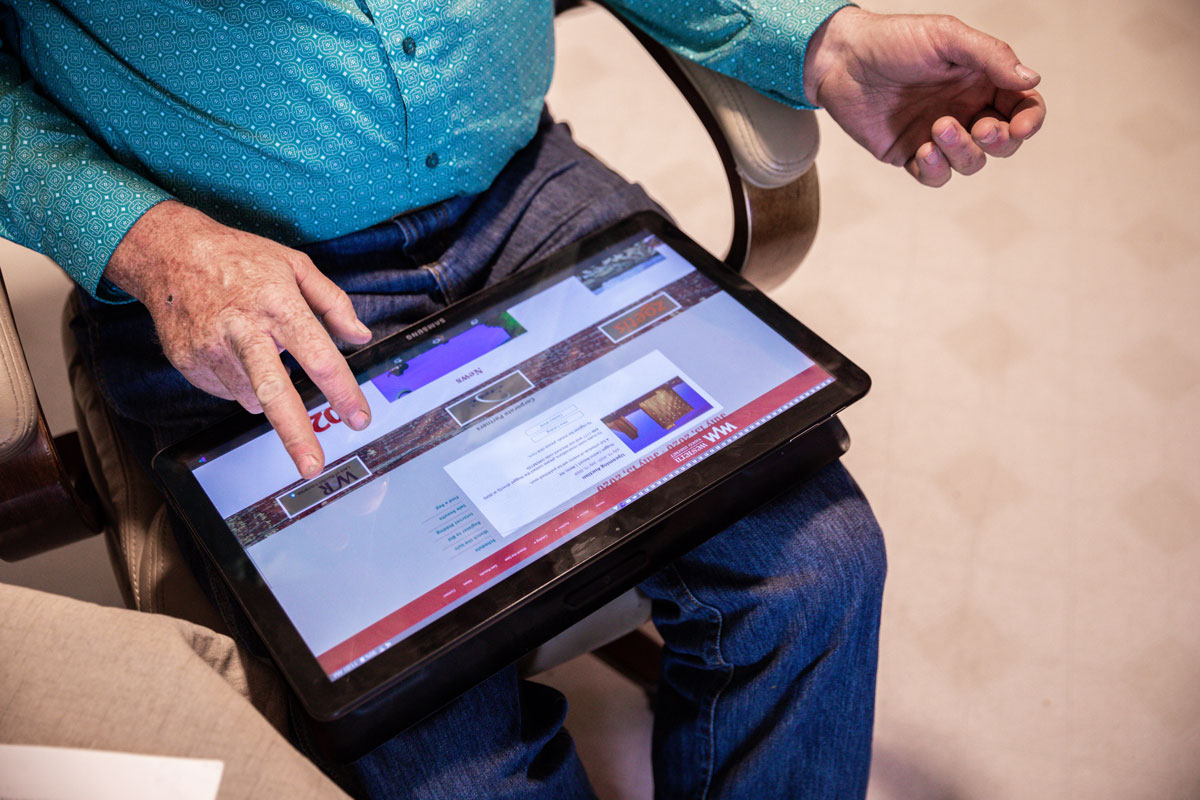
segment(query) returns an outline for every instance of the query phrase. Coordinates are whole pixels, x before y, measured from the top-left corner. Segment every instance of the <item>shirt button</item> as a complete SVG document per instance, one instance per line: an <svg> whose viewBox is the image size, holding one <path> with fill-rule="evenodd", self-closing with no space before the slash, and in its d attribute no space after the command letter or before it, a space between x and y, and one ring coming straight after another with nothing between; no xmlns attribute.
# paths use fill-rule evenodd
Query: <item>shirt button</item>
<svg viewBox="0 0 1200 800"><path fill-rule="evenodd" d="M425 163L428 168L432 169L438 166L439 162L439 155L435 152L430 152L425 159Z"/></svg>
<svg viewBox="0 0 1200 800"><path fill-rule="evenodd" d="M416 47L416 41L411 37L405 37L402 42L402 49L405 54L411 56L415 53Z"/></svg>

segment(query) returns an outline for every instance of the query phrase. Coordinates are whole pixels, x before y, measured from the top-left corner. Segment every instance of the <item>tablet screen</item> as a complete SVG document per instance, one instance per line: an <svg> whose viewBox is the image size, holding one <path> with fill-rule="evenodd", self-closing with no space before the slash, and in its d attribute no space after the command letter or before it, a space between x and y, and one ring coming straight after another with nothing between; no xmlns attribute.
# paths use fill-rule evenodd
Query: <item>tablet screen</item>
<svg viewBox="0 0 1200 800"><path fill-rule="evenodd" d="M388 340L387 357L357 374L374 416L367 430L354 432L325 404L310 408L311 422L326 455L327 469L316 478L302 482L276 434L266 426L189 459L187 466L327 675L334 681L713 454L835 379L654 234L640 233L465 318L442 317Z"/></svg>

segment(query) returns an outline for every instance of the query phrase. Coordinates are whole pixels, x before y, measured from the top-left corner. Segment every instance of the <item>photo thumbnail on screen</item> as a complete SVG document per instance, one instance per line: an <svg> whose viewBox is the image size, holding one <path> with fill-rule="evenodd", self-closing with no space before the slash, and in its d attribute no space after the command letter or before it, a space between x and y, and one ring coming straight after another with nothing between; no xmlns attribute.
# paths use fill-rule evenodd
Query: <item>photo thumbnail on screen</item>
<svg viewBox="0 0 1200 800"><path fill-rule="evenodd" d="M640 273L663 260L664 256L658 249L662 243L656 236L648 236L614 253L605 256L591 263L585 263L578 271L578 279L594 294L599 295L616 284Z"/></svg>
<svg viewBox="0 0 1200 800"><path fill-rule="evenodd" d="M633 452L637 452L707 412L713 406L680 377L674 377L669 381L604 417L601 421Z"/></svg>

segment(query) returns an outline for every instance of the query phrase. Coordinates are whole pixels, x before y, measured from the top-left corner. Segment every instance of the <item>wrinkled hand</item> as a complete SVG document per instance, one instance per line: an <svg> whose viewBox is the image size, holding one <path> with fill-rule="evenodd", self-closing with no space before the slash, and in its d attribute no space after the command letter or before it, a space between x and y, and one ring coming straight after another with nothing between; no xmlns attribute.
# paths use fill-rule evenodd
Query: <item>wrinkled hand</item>
<svg viewBox="0 0 1200 800"><path fill-rule="evenodd" d="M113 283L138 299L150 310L166 357L195 386L218 397L235 400L251 413L265 413L304 478L320 472L324 459L306 410L279 356L286 348L323 393L337 414L357 431L369 425L371 411L355 379L320 320L339 338L358 345L369 341L371 333L356 316L348 296L317 269L306 255L267 239L221 225L200 212L170 200L152 207L129 231L112 256L104 274Z"/></svg>
<svg viewBox="0 0 1200 800"><path fill-rule="evenodd" d="M1009 157L1042 126L1046 113L1045 102L1035 88L1041 78L1021 64L1008 45L947 16L876 15L850 6L835 13L810 41L804 77L806 96L825 108L836 122L879 160L905 168L922 184L937 187L948 182L952 170L968 176L983 168L988 156Z"/></svg>

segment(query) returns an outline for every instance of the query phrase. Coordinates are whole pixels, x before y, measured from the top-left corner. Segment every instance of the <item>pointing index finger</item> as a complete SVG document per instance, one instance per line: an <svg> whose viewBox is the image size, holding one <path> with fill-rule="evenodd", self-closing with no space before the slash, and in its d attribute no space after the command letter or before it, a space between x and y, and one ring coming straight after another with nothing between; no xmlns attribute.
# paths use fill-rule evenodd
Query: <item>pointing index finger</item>
<svg viewBox="0 0 1200 800"><path fill-rule="evenodd" d="M323 451L312 429L307 410L280 359L277 348L272 340L265 336L240 340L234 344L236 354L246 371L255 394L268 420L277 432L285 448L295 463L302 477L310 478L319 473L324 461Z"/></svg>

